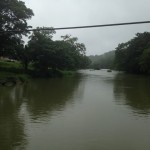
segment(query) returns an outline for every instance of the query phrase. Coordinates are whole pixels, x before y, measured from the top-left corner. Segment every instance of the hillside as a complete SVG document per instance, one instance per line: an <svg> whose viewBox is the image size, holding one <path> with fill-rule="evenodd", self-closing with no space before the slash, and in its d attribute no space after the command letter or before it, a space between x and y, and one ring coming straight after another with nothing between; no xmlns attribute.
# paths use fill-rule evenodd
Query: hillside
<svg viewBox="0 0 150 150"><path fill-rule="evenodd" d="M112 69L114 66L115 51L116 50L112 50L112 51L105 53L101 55L90 55L89 58L92 62L91 67L91 68L96 69L108 69L108 68Z"/></svg>

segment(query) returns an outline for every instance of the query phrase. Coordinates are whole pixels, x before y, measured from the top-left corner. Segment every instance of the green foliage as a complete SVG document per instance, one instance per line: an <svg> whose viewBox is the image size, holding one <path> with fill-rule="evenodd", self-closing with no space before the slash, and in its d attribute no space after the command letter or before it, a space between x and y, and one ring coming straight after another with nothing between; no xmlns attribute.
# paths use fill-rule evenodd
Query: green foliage
<svg viewBox="0 0 150 150"><path fill-rule="evenodd" d="M20 32L5 32L0 34L0 56L4 56L13 57L15 52L16 47L23 43L22 39L22 35L27 35L27 31L25 31L31 27L27 25L27 20L31 18L34 15L31 9L27 8L25 5L25 3L19 0L1 0L0 3L0 31L5 31L16 30Z"/></svg>
<svg viewBox="0 0 150 150"><path fill-rule="evenodd" d="M35 31L34 31L30 37L30 39L27 46L30 52L31 61L33 62L36 69L38 70L47 71L50 65L51 65L53 52L53 44L52 37L55 32L51 27L50 29L52 30L47 30L45 29L49 29L44 27L43 28L41 28L45 30ZM36 29L41 29L39 28L38 28Z"/></svg>
<svg viewBox="0 0 150 150"><path fill-rule="evenodd" d="M21 73L23 73L24 72L20 63L20 62L17 61L13 62L15 61L12 62L8 60L7 61L5 60L0 60L0 72L4 71L5 72L18 73L16 74Z"/></svg>
<svg viewBox="0 0 150 150"><path fill-rule="evenodd" d="M28 70L28 67L31 61L32 61L32 57L31 52L28 46L26 45L27 46L21 45L17 47L16 50L16 55L15 59L21 62L21 63L23 67L25 72L29 71Z"/></svg>
<svg viewBox="0 0 150 150"><path fill-rule="evenodd" d="M127 63L126 65L126 50L128 47L128 43L121 43L121 45L120 43L116 49L115 54L115 64L117 69L121 71L124 69L122 68L126 68Z"/></svg>
<svg viewBox="0 0 150 150"><path fill-rule="evenodd" d="M73 70L81 68L86 68L88 64L89 66L89 61L87 57L85 56L85 52L86 48L85 48L84 44L80 43L77 42L77 38L73 37L67 35L62 37L63 39L64 40L54 41L53 41L52 37L55 32L52 27L51 30L46 30L48 28L42 28L45 30L40 31L37 30L33 32L33 33L30 37L30 39L27 46L30 52L31 59L30 60L33 64L35 69L39 72L42 72L46 74L52 70L54 72L57 70Z"/></svg>
<svg viewBox="0 0 150 150"><path fill-rule="evenodd" d="M141 69L141 71L147 74L150 74L150 48L147 49L146 48L140 58L140 62L139 62Z"/></svg>
<svg viewBox="0 0 150 150"><path fill-rule="evenodd" d="M0 60L0 68L5 68L3 67L8 68L21 68L21 66L20 62L14 61L16 62L11 62L11 60Z"/></svg>
<svg viewBox="0 0 150 150"><path fill-rule="evenodd" d="M0 31L2 32L0 35L0 56L13 59L21 62L23 68L16 68L12 66L10 68L5 62L5 67L0 67L6 71L10 70L14 70L18 71L19 69L22 73L22 69L26 73L34 74L34 70L38 74L44 75L57 74L61 73L57 70L75 70L81 68L86 68L90 63L89 59L86 57L85 53L86 49L84 44L78 42L78 38L68 35L62 36L62 40L56 41L52 39L55 32L52 28L43 27L39 27L32 32L31 36L29 36L29 40L28 44L24 46L24 42L22 40L22 36L28 34L27 30L31 27L27 25L27 20L29 19L34 15L31 9L27 8L25 5L25 3L19 0L0 0ZM30 65L32 63L32 69L28 69ZM14 30L18 32L5 32Z"/></svg>
<svg viewBox="0 0 150 150"><path fill-rule="evenodd" d="M119 44L117 48L116 49L116 63L116 67L120 70L121 70L132 73L149 73L150 64L149 63L149 57L150 39L150 34L149 32L146 32L142 33L137 33L135 37L129 41L125 43Z"/></svg>
<svg viewBox="0 0 150 150"><path fill-rule="evenodd" d="M67 43L73 48L81 54L85 55L86 49L85 45L82 43L78 43L78 38L76 37L71 37L71 35L64 35L66 36L61 36L64 42L65 41Z"/></svg>

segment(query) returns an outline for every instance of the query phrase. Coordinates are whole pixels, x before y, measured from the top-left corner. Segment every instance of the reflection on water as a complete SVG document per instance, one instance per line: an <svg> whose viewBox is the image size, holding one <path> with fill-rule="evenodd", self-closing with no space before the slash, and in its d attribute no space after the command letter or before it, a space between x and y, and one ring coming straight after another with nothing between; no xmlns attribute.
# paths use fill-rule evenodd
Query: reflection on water
<svg viewBox="0 0 150 150"><path fill-rule="evenodd" d="M114 88L115 97L118 104L121 104L130 106L132 111L136 114L149 114L150 112L150 77L146 76L134 75L129 75L120 73L115 77Z"/></svg>
<svg viewBox="0 0 150 150"><path fill-rule="evenodd" d="M32 80L28 83L23 85L18 85L14 87L4 87L0 86L0 150L46 150L50 149L55 150L101 150L108 150L112 149L119 150L150 150L150 89L150 78L141 76L129 75L118 73L114 71L110 73L105 70L96 71L82 70L79 76L57 79L40 79Z"/></svg>
<svg viewBox="0 0 150 150"><path fill-rule="evenodd" d="M25 139L24 127L24 123L23 119L19 117L20 108L22 103L22 95L20 95L22 90L22 86L17 86L12 88L4 87L0 87L0 149L3 150L13 150L19 147L22 149L26 148L25 147L26 140Z"/></svg>
<svg viewBox="0 0 150 150"><path fill-rule="evenodd" d="M36 80L31 83L29 84L31 85L26 85L24 88L24 96L27 100L26 102L28 107L28 111L33 118L33 119L37 119L45 116L50 115L50 113L56 110L57 111L61 111L65 108L64 107L68 102L71 103L73 99L71 99L73 94L74 94L76 88L78 87L79 81L76 77L75 79L69 78L63 78L65 79L61 79L43 80Z"/></svg>
<svg viewBox="0 0 150 150"><path fill-rule="evenodd" d="M76 77L76 78L53 79L45 80L44 79L38 80L34 80L27 84L22 85L18 85L14 87L0 87L0 149L4 150L8 150L25 149L27 143L25 131L25 125L26 117L28 117L27 114L29 114L29 115L33 121L41 118L42 119L47 116L50 116L52 112L57 111L62 111L67 103L73 103L72 98L73 95L76 89L77 88L81 88L78 85L80 80ZM82 91L82 87L80 90Z"/></svg>

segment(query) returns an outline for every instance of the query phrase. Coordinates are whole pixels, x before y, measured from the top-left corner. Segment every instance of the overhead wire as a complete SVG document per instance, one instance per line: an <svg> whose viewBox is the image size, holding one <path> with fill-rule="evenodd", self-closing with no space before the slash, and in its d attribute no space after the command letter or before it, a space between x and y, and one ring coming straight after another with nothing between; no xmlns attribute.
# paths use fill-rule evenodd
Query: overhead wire
<svg viewBox="0 0 150 150"><path fill-rule="evenodd" d="M96 25L82 26L67 27L51 28L53 27L47 28L48 27L44 28L33 29L23 30L12 30L0 31L0 33L5 33L14 32L18 33L19 32L26 32L24 31L28 32L33 31L50 30L66 30L77 29L92 28L108 27L114 26L118 26L133 25L142 24L146 24L150 23L150 21L141 21L139 22L129 22L121 23L107 24Z"/></svg>

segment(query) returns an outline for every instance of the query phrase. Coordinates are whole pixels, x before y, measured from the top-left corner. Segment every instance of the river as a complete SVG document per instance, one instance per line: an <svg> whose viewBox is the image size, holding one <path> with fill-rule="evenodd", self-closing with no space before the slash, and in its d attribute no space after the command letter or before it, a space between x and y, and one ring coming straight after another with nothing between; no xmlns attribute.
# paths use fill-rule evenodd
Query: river
<svg viewBox="0 0 150 150"><path fill-rule="evenodd" d="M106 70L93 71L87 70L80 70L78 75L74 76L57 79L35 79L23 85L19 84L13 87L6 87L0 86L0 150L150 150L150 76L131 75L113 71L108 73Z"/></svg>

